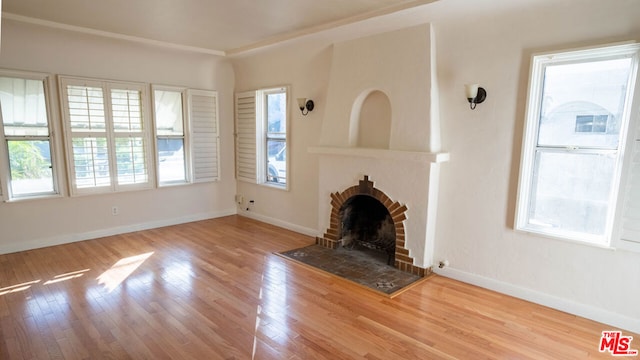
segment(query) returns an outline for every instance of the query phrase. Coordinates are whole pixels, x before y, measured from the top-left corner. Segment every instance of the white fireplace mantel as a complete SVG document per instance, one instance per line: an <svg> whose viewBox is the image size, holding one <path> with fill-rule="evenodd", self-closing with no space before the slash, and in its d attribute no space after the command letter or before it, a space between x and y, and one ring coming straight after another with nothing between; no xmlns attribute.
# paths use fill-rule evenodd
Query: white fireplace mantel
<svg viewBox="0 0 640 360"><path fill-rule="evenodd" d="M408 151L381 149L369 148L339 147L330 147L321 146L317 147L309 147L308 150L311 153L323 155L336 155L356 157L362 157L378 159L412 161L424 163L441 163L449 161L449 153L441 152L436 153L426 152Z"/></svg>
<svg viewBox="0 0 640 360"><path fill-rule="evenodd" d="M404 222L405 232L405 247L414 261L414 265L421 268L427 268L433 265L433 245L435 241L435 222L437 210L437 200L440 168L442 163L449 161L449 153L439 152L406 151L382 149L332 146L317 146L307 148L310 153L317 154L319 163L318 198L327 200L319 202L318 223L321 229L328 229L330 224L331 204L331 195L358 184L358 180L367 175L376 183L375 187L384 193L392 200L407 206L406 218Z"/></svg>

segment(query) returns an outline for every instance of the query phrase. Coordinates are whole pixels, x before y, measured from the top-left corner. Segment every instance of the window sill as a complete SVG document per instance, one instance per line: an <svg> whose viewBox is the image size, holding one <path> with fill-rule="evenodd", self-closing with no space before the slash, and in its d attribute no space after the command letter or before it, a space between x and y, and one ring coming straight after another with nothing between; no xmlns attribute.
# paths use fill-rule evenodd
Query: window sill
<svg viewBox="0 0 640 360"><path fill-rule="evenodd" d="M181 181L175 181L177 182L173 182L159 183L157 186L158 189L176 187L181 186L185 186L195 184L191 182Z"/></svg>
<svg viewBox="0 0 640 360"><path fill-rule="evenodd" d="M621 238L614 243L615 247L616 250L620 250L625 251L636 253L640 253L640 243L635 241Z"/></svg>
<svg viewBox="0 0 640 360"><path fill-rule="evenodd" d="M50 194L34 196L22 197L7 199L6 199L2 202L6 203L17 203L33 201L42 200L63 198L64 196L63 195L58 193L59 194Z"/></svg>
<svg viewBox="0 0 640 360"><path fill-rule="evenodd" d="M551 233L529 228L516 228L516 232L521 233L527 234L532 236L541 237L549 239L556 240L564 242L569 243L607 250L615 251L617 249L611 245L598 242L594 241L582 240L567 236L563 236L558 234L551 234Z"/></svg>
<svg viewBox="0 0 640 360"><path fill-rule="evenodd" d="M281 184L266 182L264 182L259 184L260 185L271 188L283 191L288 191L289 189L288 184Z"/></svg>

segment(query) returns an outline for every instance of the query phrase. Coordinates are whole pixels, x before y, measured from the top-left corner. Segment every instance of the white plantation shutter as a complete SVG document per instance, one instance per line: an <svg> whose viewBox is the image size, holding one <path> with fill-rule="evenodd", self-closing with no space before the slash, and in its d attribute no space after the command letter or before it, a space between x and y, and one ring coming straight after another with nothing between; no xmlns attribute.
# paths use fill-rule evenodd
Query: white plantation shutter
<svg viewBox="0 0 640 360"><path fill-rule="evenodd" d="M219 180L219 134L217 96L216 91L192 90L187 91L191 137L193 182L198 182L215 181Z"/></svg>
<svg viewBox="0 0 640 360"><path fill-rule="evenodd" d="M119 185L130 184L149 183L149 153L147 144L148 140L144 130L144 126L142 108L142 91L139 89L111 88L110 92L111 96L111 117L114 134L117 182Z"/></svg>
<svg viewBox="0 0 640 360"><path fill-rule="evenodd" d="M112 185L111 175L112 169L112 159L109 155L107 123L107 113L105 107L103 85L100 81L79 80L60 77L61 92L62 96L61 100L65 121L64 125L67 130L67 140L69 148L72 193L82 193L84 188L88 191L94 191L98 188L106 188L102 191L108 191Z"/></svg>
<svg viewBox="0 0 640 360"><path fill-rule="evenodd" d="M150 127L145 107L147 103L146 84L117 82L102 80L60 76L59 80L64 128L67 136L66 143L71 185L71 191L73 195L152 188L151 176L152 172L149 144Z"/></svg>
<svg viewBox="0 0 640 360"><path fill-rule="evenodd" d="M104 100L104 96L101 84L97 83L94 86L84 85L68 85L62 90L66 90L68 111L70 126L72 132L88 132L93 131L102 132L106 132L106 121Z"/></svg>
<svg viewBox="0 0 640 360"><path fill-rule="evenodd" d="M250 91L236 94L236 130L236 144L236 179L255 183L257 182L256 141L256 91Z"/></svg>

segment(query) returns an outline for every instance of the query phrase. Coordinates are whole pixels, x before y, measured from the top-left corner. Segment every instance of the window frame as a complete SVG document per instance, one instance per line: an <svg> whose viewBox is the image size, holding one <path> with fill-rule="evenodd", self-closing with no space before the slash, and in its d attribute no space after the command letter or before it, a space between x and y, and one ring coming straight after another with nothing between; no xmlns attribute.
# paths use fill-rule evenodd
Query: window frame
<svg viewBox="0 0 640 360"><path fill-rule="evenodd" d="M184 87L151 84L153 111L153 126L154 156L157 172L156 179L158 187L163 187L220 181L220 140L219 117L218 92L214 90L203 90ZM155 90L164 91L172 91L181 94L183 130L182 136L174 135L158 135L155 101ZM159 138L182 138L185 168L185 180L160 181L158 141ZM203 133L194 133L199 129L203 130ZM213 158L213 162L207 161ZM210 134L210 137L203 137Z"/></svg>
<svg viewBox="0 0 640 360"><path fill-rule="evenodd" d="M155 150L151 136L151 129L153 125L150 115L150 103L147 84L140 83L58 75L59 98L65 139L64 143L65 147L67 164L67 174L71 196L111 193L148 189L153 188L155 184L155 171L156 165L151 152ZM110 180L109 185L82 187L77 187L76 171L74 165L73 138L91 138L93 131L79 132L72 131L69 112L67 85L77 86L94 87L102 89L105 123L104 137L106 138ZM140 112L142 124L142 129L138 132L145 145L143 154L146 165L146 182L118 184L118 178L116 146L116 139L127 137L125 132L118 132L114 128L111 90L134 90L140 92Z"/></svg>
<svg viewBox="0 0 640 360"><path fill-rule="evenodd" d="M151 84L151 92L153 120L154 156L157 173L156 176L157 186L162 187L191 184L192 182L191 160L190 127L190 122L188 118L187 87L180 87ZM156 91L170 91L180 93L182 105L182 124L183 128L182 135L158 135L157 128L156 99ZM161 181L159 168L160 164L158 141L160 138L165 139L183 139L183 156L185 176L184 180Z"/></svg>
<svg viewBox="0 0 640 360"><path fill-rule="evenodd" d="M637 76L639 63L640 43L622 43L571 50L532 54L529 81L529 91L525 116L525 120L515 217L515 230L568 241L608 248L614 243L617 236L618 219L620 215L619 204L621 177L628 155L626 151L630 126L638 115L631 112L631 108L637 108L637 91L639 80ZM545 145L541 146L538 142L545 70L547 65L568 64L622 58L632 58L631 69L625 99L625 106L622 112L618 147L614 150L595 147L562 147ZM609 195L605 234L601 236L579 232L559 231L533 226L529 222L529 209L534 189L534 179L536 167L536 155L537 151L546 152L560 152L574 154L616 155L615 166L612 176L611 194Z"/></svg>
<svg viewBox="0 0 640 360"><path fill-rule="evenodd" d="M285 190L289 190L290 177L289 154L289 134L290 118L289 109L290 101L289 90L287 86L276 87L261 89L256 92L257 116L256 122L258 144L257 145L257 154L258 178L259 184ZM274 137L268 129L268 114L267 97L272 94L285 94L286 100L284 114L286 123L284 137ZM268 165L268 144L270 140L281 141L284 139L285 153L286 183L283 184L269 180Z"/></svg>
<svg viewBox="0 0 640 360"><path fill-rule="evenodd" d="M18 136L6 135L3 122L0 116L0 164L0 199L6 202L11 202L37 199L58 198L63 196L62 189L60 182L61 167L62 161L60 153L57 124L58 124L57 118L54 117L55 111L55 104L52 100L52 94L51 89L55 88L53 74L4 69L0 69L0 77L14 78L18 79L42 81L47 120L48 136ZM11 138L19 141L40 140L47 140L49 144L52 178L52 191L48 192L40 192L18 195L14 195L11 186L11 171L9 155L8 142Z"/></svg>
<svg viewBox="0 0 640 360"><path fill-rule="evenodd" d="M631 115L626 138L625 151L622 167L622 171L619 190L616 207L616 214L611 244L613 248L636 252L640 252L640 234L637 230L630 234L624 223L635 215L636 221L640 215L637 209L634 215L626 206L630 204L625 201L633 193L637 194L640 190L640 183L632 183L633 180L638 181L640 175L637 171L640 163L640 64L635 68L637 79L635 86L635 90L630 108Z"/></svg>
<svg viewBox="0 0 640 360"><path fill-rule="evenodd" d="M236 180L269 187L276 189L288 191L291 185L290 147L291 130L291 95L290 86L276 86L255 90L236 92L235 97L235 164ZM287 175L285 184L268 181L268 155L267 146L268 134L266 96L276 93L284 93L286 97L285 111L286 127L284 139L285 147L285 164Z"/></svg>

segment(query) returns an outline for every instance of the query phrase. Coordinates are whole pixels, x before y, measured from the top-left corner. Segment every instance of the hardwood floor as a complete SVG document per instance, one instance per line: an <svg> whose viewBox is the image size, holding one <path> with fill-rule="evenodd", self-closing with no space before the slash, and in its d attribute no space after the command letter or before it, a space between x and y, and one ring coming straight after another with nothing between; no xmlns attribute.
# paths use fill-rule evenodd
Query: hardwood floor
<svg viewBox="0 0 640 360"><path fill-rule="evenodd" d="M312 238L238 216L227 217L0 256L0 359L484 359L564 359L611 358L611 354L598 352L601 332L611 327L442 277L436 276L392 299L334 277L285 260L272 253L314 243ZM632 348L640 348L640 343L632 343ZM638 334L624 333L640 339Z"/></svg>

